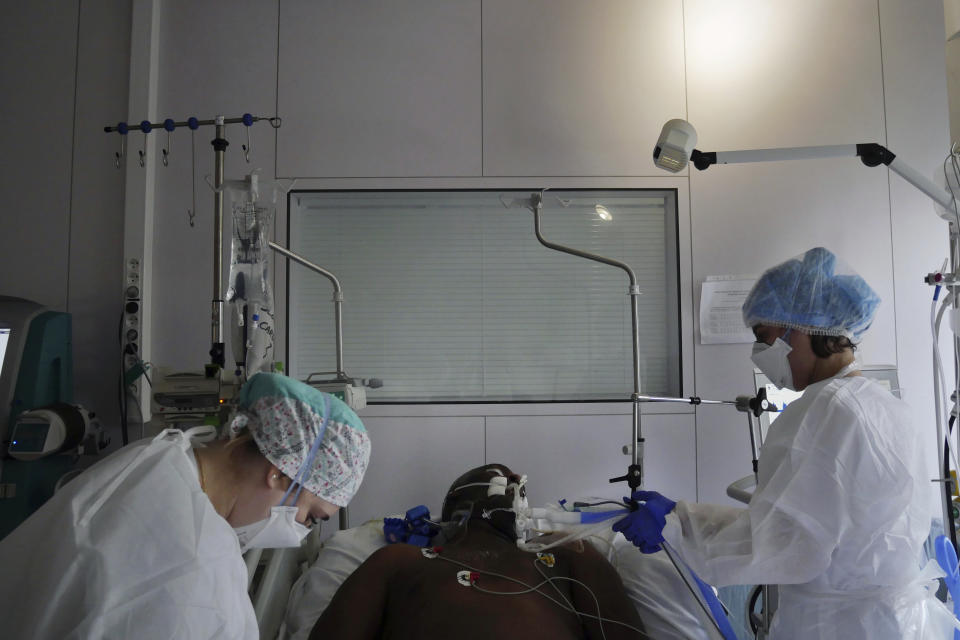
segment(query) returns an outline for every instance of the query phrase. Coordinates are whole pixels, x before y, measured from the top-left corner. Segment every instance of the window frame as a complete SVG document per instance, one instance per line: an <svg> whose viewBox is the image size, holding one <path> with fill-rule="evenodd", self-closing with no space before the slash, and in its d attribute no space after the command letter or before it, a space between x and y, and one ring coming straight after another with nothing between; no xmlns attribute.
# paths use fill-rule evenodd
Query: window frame
<svg viewBox="0 0 960 640"><path fill-rule="evenodd" d="M689 395L684 390L693 388L693 329L689 198L686 176L682 181L647 178L625 180L631 183L641 182L646 184L622 184L624 179L585 180L590 184L569 184L567 180L548 186L550 190L586 192L596 191L632 193L659 192L667 196L667 206L673 217L673 225L669 233L673 241L666 246L668 264L673 264L675 270L667 291L668 307L673 307L670 331L676 346L676 357L669 357L668 378L677 386L677 396ZM394 416L567 415L571 409L576 413L592 414L628 415L632 403L628 394L621 398L503 399L452 399L428 400L368 399L368 415ZM494 180L486 179L476 186L459 186L478 182L473 179L431 179L413 180L362 178L356 179L315 179L301 180L297 188L287 192L286 207L276 222L285 225L285 243L291 245L292 198L310 193L370 193L541 192L544 186L532 187L516 179ZM277 257L286 264L276 264L274 272L281 281L284 314L282 331L284 360L290 363L291 337L291 262ZM642 404L642 414L694 413L687 404ZM414 183L419 186L392 186L395 182ZM574 256L567 256L572 260L585 260ZM627 275L621 272L625 287Z"/></svg>

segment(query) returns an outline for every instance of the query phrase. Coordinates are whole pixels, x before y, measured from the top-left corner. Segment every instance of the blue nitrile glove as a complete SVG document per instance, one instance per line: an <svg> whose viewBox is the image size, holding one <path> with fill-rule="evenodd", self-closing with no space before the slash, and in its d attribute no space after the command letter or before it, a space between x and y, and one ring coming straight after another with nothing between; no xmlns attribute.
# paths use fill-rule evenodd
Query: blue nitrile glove
<svg viewBox="0 0 960 640"><path fill-rule="evenodd" d="M613 531L621 533L644 553L653 553L660 550L660 543L664 541L662 531L665 526L665 515L674 509L677 503L656 492L650 491L637 490L632 493L632 501L637 502L637 509L620 520L613 525ZM625 503L631 504L631 499L624 498Z"/></svg>

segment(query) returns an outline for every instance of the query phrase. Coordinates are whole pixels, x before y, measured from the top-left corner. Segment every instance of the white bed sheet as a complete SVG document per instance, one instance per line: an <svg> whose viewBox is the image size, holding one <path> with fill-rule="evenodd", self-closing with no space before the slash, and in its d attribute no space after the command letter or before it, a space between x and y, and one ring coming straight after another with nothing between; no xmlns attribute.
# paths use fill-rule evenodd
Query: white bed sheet
<svg viewBox="0 0 960 640"><path fill-rule="evenodd" d="M705 626L710 624L696 599L690 592L664 553L643 554L621 536L611 530L606 538L593 540L597 549L606 556L617 570L650 635L655 638L669 640L712 640L719 637L715 630L707 631ZM383 535L383 520L372 520L358 527L338 532L325 542L316 560L293 585L287 607L283 637L290 640L307 640L314 624L328 605L341 584L369 555L386 544Z"/></svg>

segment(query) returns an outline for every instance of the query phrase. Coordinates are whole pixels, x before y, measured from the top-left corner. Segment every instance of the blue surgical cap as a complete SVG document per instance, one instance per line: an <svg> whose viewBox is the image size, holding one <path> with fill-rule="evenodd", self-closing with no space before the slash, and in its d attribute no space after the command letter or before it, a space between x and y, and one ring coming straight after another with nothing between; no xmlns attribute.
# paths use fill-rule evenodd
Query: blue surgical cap
<svg viewBox="0 0 960 640"><path fill-rule="evenodd" d="M751 328L759 324L797 329L811 335L844 336L856 341L869 328L880 301L879 297L861 277L841 264L833 253L823 247L817 247L796 258L787 261L767 270L752 288L742 308L744 323Z"/></svg>

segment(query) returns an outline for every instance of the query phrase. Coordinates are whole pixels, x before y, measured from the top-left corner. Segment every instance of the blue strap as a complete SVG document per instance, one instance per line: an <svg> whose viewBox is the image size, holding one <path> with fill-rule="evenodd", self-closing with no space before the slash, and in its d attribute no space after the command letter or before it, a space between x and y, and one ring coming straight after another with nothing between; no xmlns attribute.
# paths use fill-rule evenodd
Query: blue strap
<svg viewBox="0 0 960 640"><path fill-rule="evenodd" d="M322 399L324 403L324 413L318 435L296 475L293 482L284 495L279 506L284 506L291 492L295 486L298 487L292 501L291 506L295 505L298 499L303 486L303 482L308 473L312 468L316 456L324 436L329 419L332 403L328 394L322 392Z"/></svg>
<svg viewBox="0 0 960 640"><path fill-rule="evenodd" d="M726 640L737 640L737 636L728 619L724 607L710 586L706 583L688 567L687 568L696 582L721 633ZM763 604L768 607L768 602Z"/></svg>

